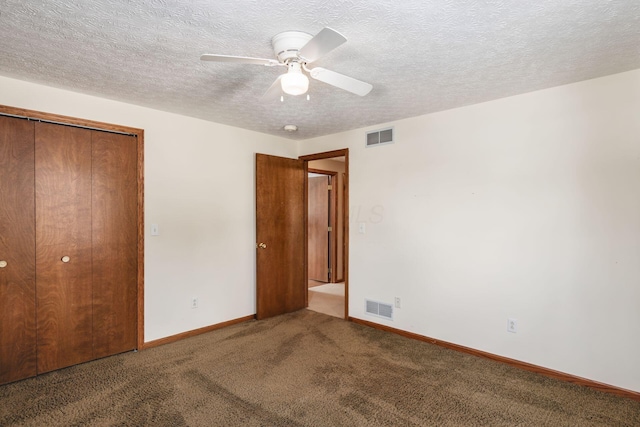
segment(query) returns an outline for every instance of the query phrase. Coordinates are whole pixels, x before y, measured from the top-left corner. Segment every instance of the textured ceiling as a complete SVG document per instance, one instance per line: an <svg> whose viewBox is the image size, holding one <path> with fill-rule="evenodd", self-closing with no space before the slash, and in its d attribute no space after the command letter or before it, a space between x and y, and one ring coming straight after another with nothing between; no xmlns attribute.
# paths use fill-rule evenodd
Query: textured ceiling
<svg viewBox="0 0 640 427"><path fill-rule="evenodd" d="M0 0L0 75L12 77L294 139L304 139L400 119L634 69L640 68L640 0L542 0L527 2L520 0L404 0L400 1L286 0L263 1L251 0ZM347 36L348 41L313 64L369 82L375 88L363 98L311 79L309 102L303 97L286 97L284 102L260 103L260 97L285 68L205 62L199 60L201 53L211 53L272 58L271 36L286 30L299 30L315 34L327 25ZM283 124L296 124L300 130L292 135L282 130Z"/></svg>

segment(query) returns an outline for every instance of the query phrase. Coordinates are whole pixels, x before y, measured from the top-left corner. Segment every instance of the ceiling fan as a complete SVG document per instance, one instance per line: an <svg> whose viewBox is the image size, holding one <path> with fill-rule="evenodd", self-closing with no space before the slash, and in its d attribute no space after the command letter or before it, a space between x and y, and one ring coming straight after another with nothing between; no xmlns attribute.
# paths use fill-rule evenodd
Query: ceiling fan
<svg viewBox="0 0 640 427"><path fill-rule="evenodd" d="M200 60L207 61L252 64L268 66L284 66L288 68L287 73L280 75L263 95L262 100L268 100L280 98L283 92L292 95L299 95L307 93L309 82L305 72L315 79L355 94L361 96L367 95L372 89L373 85L321 67L307 68L308 65L344 43L347 39L340 33L330 28L326 27L315 36L301 31L288 31L277 34L272 39L272 45L277 59L271 59L211 54L202 54Z"/></svg>

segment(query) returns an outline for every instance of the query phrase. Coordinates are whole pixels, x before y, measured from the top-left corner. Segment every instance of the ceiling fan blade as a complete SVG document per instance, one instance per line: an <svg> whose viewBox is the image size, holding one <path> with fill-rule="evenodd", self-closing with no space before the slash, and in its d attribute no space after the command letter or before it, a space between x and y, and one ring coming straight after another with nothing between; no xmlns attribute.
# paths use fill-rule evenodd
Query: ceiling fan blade
<svg viewBox="0 0 640 427"><path fill-rule="evenodd" d="M261 98L261 101L266 101L266 102L275 100L279 98L282 94L281 80L284 75L285 74L281 74L272 84L263 95Z"/></svg>
<svg viewBox="0 0 640 427"><path fill-rule="evenodd" d="M311 77L315 79L355 94L361 96L365 96L372 90L373 86L370 84L344 75L336 72L319 67L317 67L310 70L309 71Z"/></svg>
<svg viewBox="0 0 640 427"><path fill-rule="evenodd" d="M299 50L299 56L304 59L308 63L312 63L324 55L347 41L347 40L343 35L328 27L325 27L304 46Z"/></svg>
<svg viewBox="0 0 640 427"><path fill-rule="evenodd" d="M235 63L252 64L270 66L280 65L279 61L272 59L256 58L250 57L232 56L226 55L208 54L204 54L199 58L204 61L222 62Z"/></svg>

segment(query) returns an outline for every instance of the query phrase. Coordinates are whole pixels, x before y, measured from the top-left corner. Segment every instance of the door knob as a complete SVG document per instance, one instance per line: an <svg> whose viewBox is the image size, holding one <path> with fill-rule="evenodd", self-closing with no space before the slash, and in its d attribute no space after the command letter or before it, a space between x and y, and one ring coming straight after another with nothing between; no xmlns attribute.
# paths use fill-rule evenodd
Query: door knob
<svg viewBox="0 0 640 427"><path fill-rule="evenodd" d="M4 260L0 260L0 268L4 268L8 265L7 261Z"/></svg>
<svg viewBox="0 0 640 427"><path fill-rule="evenodd" d="M70 261L70 257L68 256L63 256L61 259L62 262L64 263L68 263Z"/></svg>
<svg viewBox="0 0 640 427"><path fill-rule="evenodd" d="M262 249L266 249L267 247L268 246L264 243L260 243L259 242L258 247Z"/></svg>

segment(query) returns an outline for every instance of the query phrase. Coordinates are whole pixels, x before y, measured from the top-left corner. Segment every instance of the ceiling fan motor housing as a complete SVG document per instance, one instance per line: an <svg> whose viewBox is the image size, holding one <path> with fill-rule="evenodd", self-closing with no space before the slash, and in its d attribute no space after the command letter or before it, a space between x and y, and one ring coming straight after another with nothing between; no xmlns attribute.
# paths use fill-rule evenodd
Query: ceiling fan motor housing
<svg viewBox="0 0 640 427"><path fill-rule="evenodd" d="M298 59L298 52L303 47L313 38L313 35L299 31L286 31L275 35L272 39L272 45L276 56L281 63L286 63L294 59Z"/></svg>

